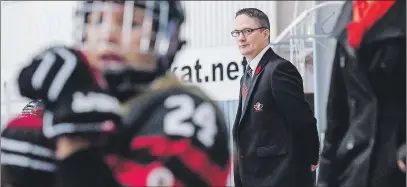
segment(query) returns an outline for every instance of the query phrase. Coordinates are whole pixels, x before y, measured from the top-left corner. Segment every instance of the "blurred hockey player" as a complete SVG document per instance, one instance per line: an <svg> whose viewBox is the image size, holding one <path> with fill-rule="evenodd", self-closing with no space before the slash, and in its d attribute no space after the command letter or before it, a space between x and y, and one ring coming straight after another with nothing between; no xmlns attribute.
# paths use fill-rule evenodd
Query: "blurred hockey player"
<svg viewBox="0 0 407 187"><path fill-rule="evenodd" d="M381 187L385 186L400 187L406 187L405 160L406 120L406 0L391 0L389 1L352 1L346 2L338 19L334 32L338 42L332 70L330 89L327 108L327 127L320 162L320 169L318 181L318 186L325 187Z"/></svg>
<svg viewBox="0 0 407 187"><path fill-rule="evenodd" d="M49 187L53 186L54 178L55 161L54 148L53 144L45 138L42 132L43 103L39 100L35 101L32 101L24 107L21 113L7 123L5 128L1 134L1 187Z"/></svg>
<svg viewBox="0 0 407 187"><path fill-rule="evenodd" d="M59 186L76 187L84 186L113 187L120 185L127 186L227 186L229 181L230 161L227 127L222 114L216 106L199 88L182 85L172 74L167 74L176 54L185 42L179 39L180 28L184 20L184 14L179 1L86 1L79 8L77 15L76 35L78 40L76 48L58 47L51 47L35 57L29 65L22 70L19 76L19 86L21 94L30 98L41 98L45 100L46 110L44 116L44 135L56 141L56 156L60 160L56 179ZM105 142L105 135L110 135Z"/></svg>

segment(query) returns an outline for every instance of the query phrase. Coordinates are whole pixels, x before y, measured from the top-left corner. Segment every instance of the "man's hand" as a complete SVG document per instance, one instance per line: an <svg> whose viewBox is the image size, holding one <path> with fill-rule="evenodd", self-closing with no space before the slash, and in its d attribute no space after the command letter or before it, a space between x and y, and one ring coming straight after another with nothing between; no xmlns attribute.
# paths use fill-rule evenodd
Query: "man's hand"
<svg viewBox="0 0 407 187"><path fill-rule="evenodd" d="M406 172L406 165L402 160L398 160L398 166L401 171Z"/></svg>
<svg viewBox="0 0 407 187"><path fill-rule="evenodd" d="M404 144L399 148L397 156L398 157L397 160L398 166L401 171L406 172L406 144Z"/></svg>
<svg viewBox="0 0 407 187"><path fill-rule="evenodd" d="M314 165L311 165L311 170L312 172L316 170L319 166L318 164Z"/></svg>

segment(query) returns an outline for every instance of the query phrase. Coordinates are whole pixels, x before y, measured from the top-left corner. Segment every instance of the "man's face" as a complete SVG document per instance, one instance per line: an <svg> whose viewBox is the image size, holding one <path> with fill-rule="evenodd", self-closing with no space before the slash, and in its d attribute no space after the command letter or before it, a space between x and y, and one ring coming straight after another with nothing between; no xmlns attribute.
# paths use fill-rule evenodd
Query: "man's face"
<svg viewBox="0 0 407 187"><path fill-rule="evenodd" d="M111 11L96 11L90 12L87 17L88 21L88 27L85 31L85 43L84 41L85 52L90 63L97 68L111 68L127 66L148 71L153 71L156 67L156 58L152 51L154 40L156 33L151 29L147 31L151 35L150 44L150 50L144 53L140 52L142 35L142 30L144 18L144 9L132 7L134 13L128 12L124 13L125 9L123 4L117 4L115 3L111 5ZM129 22L125 23L126 17L130 18ZM152 24L151 22L147 23L147 20L144 24ZM122 29L126 27L130 29Z"/></svg>
<svg viewBox="0 0 407 187"><path fill-rule="evenodd" d="M243 14L238 16L235 19L235 31L242 31L239 36L236 37L236 41L241 54L250 59L253 59L268 43L268 34L269 36L268 30L260 29L258 29L260 26L256 21L255 19ZM250 34L246 35L242 34L244 29L257 29L258 30L253 30Z"/></svg>

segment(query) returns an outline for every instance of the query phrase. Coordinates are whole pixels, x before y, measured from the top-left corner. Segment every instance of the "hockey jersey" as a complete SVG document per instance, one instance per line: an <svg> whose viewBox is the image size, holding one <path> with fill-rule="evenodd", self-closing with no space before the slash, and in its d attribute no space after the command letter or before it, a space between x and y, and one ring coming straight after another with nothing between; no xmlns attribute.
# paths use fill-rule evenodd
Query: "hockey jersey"
<svg viewBox="0 0 407 187"><path fill-rule="evenodd" d="M176 78L167 76L156 82L150 92L144 94L129 102L124 110L125 114L122 120L124 131L118 134L113 147L114 151L106 158L118 181L126 186L175 186L180 187L191 186L227 186L229 181L230 165L230 158L227 128L222 114L215 104L208 98L198 88L182 86L177 82Z"/></svg>

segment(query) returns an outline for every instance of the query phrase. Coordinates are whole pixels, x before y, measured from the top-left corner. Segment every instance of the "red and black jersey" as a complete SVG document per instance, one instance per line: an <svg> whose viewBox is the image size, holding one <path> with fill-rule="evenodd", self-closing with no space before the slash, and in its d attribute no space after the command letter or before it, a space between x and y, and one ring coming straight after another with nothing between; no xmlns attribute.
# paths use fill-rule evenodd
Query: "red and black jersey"
<svg viewBox="0 0 407 187"><path fill-rule="evenodd" d="M106 158L118 181L125 186L175 186L179 187L192 186L196 187L203 186L228 186L230 167L231 163L228 142L228 133L224 118L214 103L198 94L194 94L184 88L173 88L164 91L148 93L134 100L127 115L123 119L124 131L118 134L115 144L111 146L115 148L115 152Z"/></svg>
<svg viewBox="0 0 407 187"><path fill-rule="evenodd" d="M1 154L2 178L2 185L21 186L39 186L44 187L53 186L55 165L54 146L42 133L42 113L43 107L41 101L33 101L24 107L22 113L8 122L1 134Z"/></svg>

